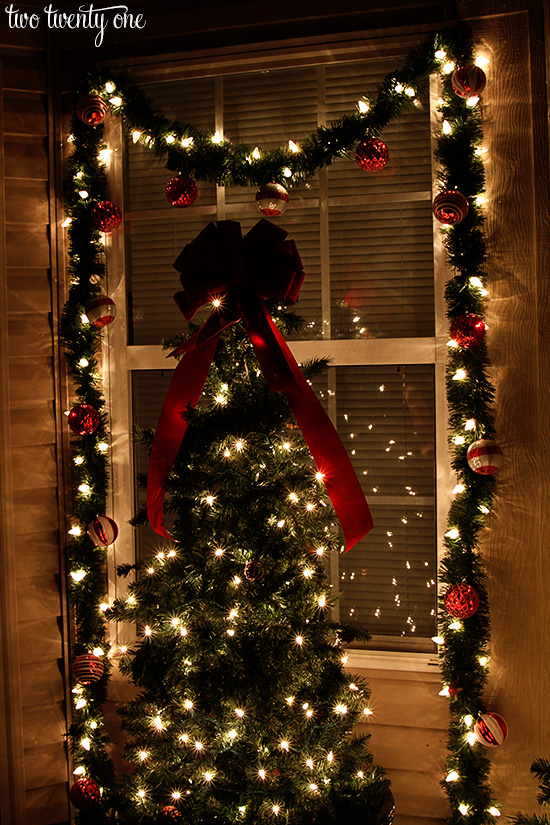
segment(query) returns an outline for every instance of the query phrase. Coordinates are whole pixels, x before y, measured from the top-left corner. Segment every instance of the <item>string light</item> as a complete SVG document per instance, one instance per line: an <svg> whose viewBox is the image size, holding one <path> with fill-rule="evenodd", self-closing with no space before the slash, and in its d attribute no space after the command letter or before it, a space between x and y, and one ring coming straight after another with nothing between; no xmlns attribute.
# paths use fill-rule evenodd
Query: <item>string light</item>
<svg viewBox="0 0 550 825"><path fill-rule="evenodd" d="M293 153L298 153L300 152L300 148L294 141L290 140L289 139L288 146L289 150Z"/></svg>
<svg viewBox="0 0 550 825"><path fill-rule="evenodd" d="M501 815L501 811L497 808L495 806L491 806L488 810L488 811L492 816L496 817L500 817Z"/></svg>
<svg viewBox="0 0 550 825"><path fill-rule="evenodd" d="M455 781L459 779L459 775L457 771L454 770L447 774L445 781L449 783Z"/></svg>
<svg viewBox="0 0 550 825"><path fill-rule="evenodd" d="M467 378L467 374L465 370L461 369L458 369L454 375L452 376L452 380L455 381L459 381L463 380Z"/></svg>
<svg viewBox="0 0 550 825"><path fill-rule="evenodd" d="M361 114L364 114L368 112L370 108L370 103L366 100L363 98L358 100L357 105L358 109Z"/></svg>
<svg viewBox="0 0 550 825"><path fill-rule="evenodd" d="M462 804L459 804L458 808L461 814L465 815L467 814L469 810L469 806L464 803L460 803Z"/></svg>
<svg viewBox="0 0 550 825"><path fill-rule="evenodd" d="M452 128L450 122L446 120L444 120L442 126L442 128L443 134L447 135L451 134L452 130Z"/></svg>
<svg viewBox="0 0 550 825"><path fill-rule="evenodd" d="M109 102L115 107L120 107L122 104L122 98L118 95L109 99Z"/></svg>

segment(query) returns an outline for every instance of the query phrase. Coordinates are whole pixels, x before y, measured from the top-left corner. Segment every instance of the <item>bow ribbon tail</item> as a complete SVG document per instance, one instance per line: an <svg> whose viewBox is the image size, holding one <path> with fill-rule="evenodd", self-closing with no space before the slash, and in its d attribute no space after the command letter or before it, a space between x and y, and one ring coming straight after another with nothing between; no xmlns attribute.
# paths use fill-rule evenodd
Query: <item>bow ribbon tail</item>
<svg viewBox="0 0 550 825"><path fill-rule="evenodd" d="M174 371L158 422L150 456L147 489L147 508L149 523L158 534L170 538L164 523L164 505L166 484L188 425L185 416L187 409L196 405L201 394L213 359L217 343L221 333L216 334L195 348L186 352Z"/></svg>
<svg viewBox="0 0 550 825"><path fill-rule="evenodd" d="M373 521L368 504L350 459L333 424L299 368L289 348L266 308L249 294L240 304L243 320L260 364L270 387L275 390L285 392L293 414L311 452L318 470L323 474L323 482L341 525L348 551L373 528Z"/></svg>

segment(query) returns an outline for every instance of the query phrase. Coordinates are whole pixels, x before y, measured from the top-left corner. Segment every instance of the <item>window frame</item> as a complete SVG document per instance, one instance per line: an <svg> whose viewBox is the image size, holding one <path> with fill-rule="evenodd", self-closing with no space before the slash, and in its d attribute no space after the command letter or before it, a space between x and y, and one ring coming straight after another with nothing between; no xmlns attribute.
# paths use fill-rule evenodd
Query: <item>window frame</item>
<svg viewBox="0 0 550 825"><path fill-rule="evenodd" d="M135 563L134 529L128 523L134 511L134 467L132 441L132 372L140 370L173 370L159 345L128 345L127 298L125 271L125 235L114 233L106 237L107 273L106 288L118 307L117 323L108 327L102 341L102 355L105 377L105 396L112 423L110 508L119 527L119 536L107 563L109 601L125 596L129 579L121 579L116 575L117 565ZM443 538L451 499L452 475L448 445L447 410L445 387L445 369L447 358L448 324L445 317L444 290L448 274L440 231L434 220L433 231L434 278L434 336L421 338L336 339L295 340L287 343L298 362L320 356L330 357L332 366L408 364L429 364L434 366L437 565L443 552ZM416 44L421 34L392 32L391 36L357 34L337 39L328 46L322 38L251 47L246 57L238 48L189 57L146 58L120 63L116 68L124 69L136 83L162 82L251 71L285 69L392 56L405 53ZM413 636L393 641L390 650L350 649L349 666L399 670L432 671L437 665L437 652L419 652ZM106 142L112 150L109 173L112 199L122 204L124 193L123 137L121 123L110 118L106 127ZM435 164L433 160L437 120L436 102L439 97L439 79L433 75L430 79L430 106L432 173L432 194L435 194ZM130 626L111 625L110 632L112 642L121 645L132 644L133 630ZM214 219L225 219L224 187L217 187L216 206L199 208ZM326 307L330 307L330 284L328 273L321 279L323 322L327 321ZM221 130L222 124L217 114L215 128ZM216 113L221 108L217 100Z"/></svg>

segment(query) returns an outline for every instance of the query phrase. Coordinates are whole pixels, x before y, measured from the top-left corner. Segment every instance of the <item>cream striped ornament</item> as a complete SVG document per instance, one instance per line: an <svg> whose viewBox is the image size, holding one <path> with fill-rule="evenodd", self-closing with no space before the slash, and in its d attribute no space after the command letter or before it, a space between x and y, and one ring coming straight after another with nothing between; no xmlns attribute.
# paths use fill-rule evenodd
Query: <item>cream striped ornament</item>
<svg viewBox="0 0 550 825"><path fill-rule="evenodd" d="M467 451L467 461L469 466L474 472L484 475L494 474L499 468L503 459L503 453L499 445L495 442L489 439L479 439L471 444Z"/></svg>
<svg viewBox="0 0 550 825"><path fill-rule="evenodd" d="M498 747L505 741L508 732L507 725L503 717L495 713L484 713L476 720L474 731L478 742L486 747Z"/></svg>

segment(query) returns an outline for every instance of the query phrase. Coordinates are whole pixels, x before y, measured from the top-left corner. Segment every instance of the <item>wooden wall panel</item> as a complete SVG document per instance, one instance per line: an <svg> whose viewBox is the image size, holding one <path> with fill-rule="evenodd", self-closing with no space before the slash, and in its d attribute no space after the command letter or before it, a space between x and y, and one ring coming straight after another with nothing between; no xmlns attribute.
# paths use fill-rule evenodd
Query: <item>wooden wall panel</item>
<svg viewBox="0 0 550 825"><path fill-rule="evenodd" d="M1 285L4 296L2 326L5 332L0 353L0 368L5 376L4 413L6 439L2 445L9 469L5 503L0 512L0 523L8 510L12 515L9 541L0 549L9 555L12 607L9 624L3 631L16 654L3 672L20 707L17 715L10 711L8 722L12 727L10 761L18 766L8 787L1 785L0 812L5 825L55 825L69 821L67 752L64 737L66 729L66 691L63 662L66 644L63 634L62 574L59 534L59 464L55 388L55 338L56 299L52 291L51 212L50 150L52 139L47 91L47 70L43 36L15 34L3 56L3 130L1 134L3 230ZM19 39L21 48L13 48Z"/></svg>

